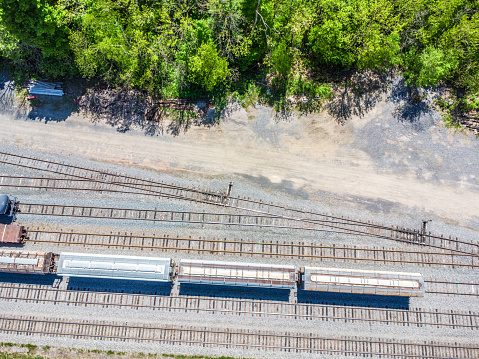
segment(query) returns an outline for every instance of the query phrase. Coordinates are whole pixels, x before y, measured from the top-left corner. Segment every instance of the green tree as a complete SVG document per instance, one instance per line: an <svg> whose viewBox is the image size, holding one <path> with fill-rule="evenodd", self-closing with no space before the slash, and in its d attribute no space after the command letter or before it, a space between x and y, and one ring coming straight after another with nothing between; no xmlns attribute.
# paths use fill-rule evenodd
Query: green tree
<svg viewBox="0 0 479 359"><path fill-rule="evenodd" d="M408 67L405 69L404 74L409 83L415 84L420 87L437 85L437 84L451 76L458 66L459 62L452 54L446 52L440 48L436 48L432 46L428 46L418 55L413 49L406 58Z"/></svg>
<svg viewBox="0 0 479 359"><path fill-rule="evenodd" d="M56 6L57 0L0 0L0 20L2 25L10 35L18 40L18 44L24 48L36 48L40 50L42 56L36 58L37 62L34 66L40 71L53 76L65 75L73 70L74 65L68 39L69 29L61 23L64 13Z"/></svg>
<svg viewBox="0 0 479 359"><path fill-rule="evenodd" d="M219 56L219 53L213 45L206 43L201 45L196 55L192 56L189 60L189 69L190 73L189 78L192 82L205 88L206 91L210 91L219 83L224 83L229 73L227 60Z"/></svg>
<svg viewBox="0 0 479 359"><path fill-rule="evenodd" d="M291 69L291 64L292 60L291 55L291 49L283 42L278 45L272 52L271 57L271 62L273 70L279 73L281 76L286 77L289 73Z"/></svg>
<svg viewBox="0 0 479 359"><path fill-rule="evenodd" d="M468 0L423 0L416 3L414 20L404 32L402 37L403 49L402 61L404 69L404 74L408 81L419 86L434 85L446 80L451 84L475 91L479 90L479 2Z"/></svg>
<svg viewBox="0 0 479 359"><path fill-rule="evenodd" d="M407 25L399 15L395 4L387 0L341 0L333 2L322 1L319 15L311 20L311 26L306 34L313 54L319 63L334 66L369 68L373 69L390 66L398 62L399 44L399 33Z"/></svg>

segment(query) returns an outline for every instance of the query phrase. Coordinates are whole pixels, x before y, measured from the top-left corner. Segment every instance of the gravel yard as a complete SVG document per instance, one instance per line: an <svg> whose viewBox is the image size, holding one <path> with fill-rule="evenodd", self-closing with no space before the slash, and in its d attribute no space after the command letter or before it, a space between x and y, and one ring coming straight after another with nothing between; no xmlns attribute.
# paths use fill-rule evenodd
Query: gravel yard
<svg viewBox="0 0 479 359"><path fill-rule="evenodd" d="M294 117L288 122L275 122L271 109L260 106L246 110L235 108L213 128L194 127L177 137L144 135L135 130L122 134L102 123L93 124L79 115L72 115L64 121L50 122L6 113L0 115L0 150L190 187L226 192L229 181L234 181L233 194L288 206L344 216L355 219L419 229L423 220L429 220L428 231L479 243L479 141L471 135L451 132L443 127L437 113L430 109L424 110L416 116L393 116L401 102L398 82L387 97L363 117L354 118L340 126L326 113ZM476 330L325 321L264 317L172 312L163 310L102 308L90 306L1 301L0 316L16 314L44 317L114 321L142 324L198 326L211 328L262 329L278 332L312 333L322 337L352 336L452 343L478 344ZM205 238L225 238L259 242L269 240L283 242L414 250L417 246L384 239L314 231L125 220L89 219L18 214L18 223L31 229L58 230L95 233L129 233L135 235ZM310 265L347 268L420 272L426 279L479 283L479 275L476 269L435 266L314 260L274 257L227 255L191 252L62 245L26 242L24 250L59 252L63 251L169 257L176 261L182 258L222 260L260 263ZM0 187L0 192L16 196L22 203L36 203L205 212L229 212L233 210L213 206L149 196ZM103 350L260 358L343 358L339 356L171 345L0 334L0 341ZM428 294L419 298L410 298L405 305L410 309L437 310L459 310L479 314L478 296ZM179 296L188 296L236 298L242 295L249 299L289 301L288 291L241 290L237 288L201 289L186 286L179 291ZM70 278L68 290L152 293L150 285L131 281L119 288L118 284ZM385 308L384 300L348 299L338 294L327 299L328 304ZM0 283L30 283L54 287L54 278L1 274ZM0 164L0 177L10 175L55 177L55 174ZM308 294L300 291L297 301L320 303L323 299L318 293ZM158 295L169 296L172 288L158 287Z"/></svg>

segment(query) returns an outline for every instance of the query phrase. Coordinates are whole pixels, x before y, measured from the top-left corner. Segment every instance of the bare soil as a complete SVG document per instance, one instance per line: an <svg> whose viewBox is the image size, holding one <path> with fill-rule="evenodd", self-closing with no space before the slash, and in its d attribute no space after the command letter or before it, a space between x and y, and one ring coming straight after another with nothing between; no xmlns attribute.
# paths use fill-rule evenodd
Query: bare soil
<svg viewBox="0 0 479 359"><path fill-rule="evenodd" d="M190 126L176 136L158 133L147 135L133 126L127 131L120 132L106 123L95 123L68 108L62 121L45 121L51 108L35 108L35 117L25 111L0 114L0 143L28 149L58 153L94 160L184 175L228 178L247 181L275 191L284 191L329 204L333 208L335 204L373 203L372 212L379 212L389 206L398 205L406 212L414 210L435 215L456 224L477 228L479 212L479 140L471 134L454 132L445 128L439 115L425 102L412 107L399 96L401 88L393 88L389 93L376 100L375 105L355 116L353 112L346 121L338 121L332 109L327 107L323 112L302 116L294 113L277 123L271 108L259 106L244 109L237 105L230 105L222 115L220 123L214 126Z"/></svg>

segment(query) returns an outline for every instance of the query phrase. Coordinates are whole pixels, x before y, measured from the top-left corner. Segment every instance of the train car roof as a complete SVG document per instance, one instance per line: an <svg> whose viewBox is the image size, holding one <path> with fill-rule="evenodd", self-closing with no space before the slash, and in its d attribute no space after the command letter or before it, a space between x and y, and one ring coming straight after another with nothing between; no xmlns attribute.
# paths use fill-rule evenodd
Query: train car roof
<svg viewBox="0 0 479 359"><path fill-rule="evenodd" d="M338 268L314 267L304 267L304 274L302 278L302 285L304 290L367 294L398 296L424 296L424 279L422 275L418 273L397 272L365 270L358 270Z"/></svg>
<svg viewBox="0 0 479 359"><path fill-rule="evenodd" d="M268 264L241 262L214 261L204 260L200 260L180 259L180 266L182 263L195 264L199 264L217 266L226 266L231 267L235 266L240 267L255 267L269 269L267 268L278 269L287 269L296 270L296 267L293 265L284 265Z"/></svg>
<svg viewBox="0 0 479 359"><path fill-rule="evenodd" d="M171 258L149 257L114 255L106 255L79 253L61 252L57 267L57 274L63 276L85 277L115 279L141 280L144 281L169 281L170 278Z"/></svg>
<svg viewBox="0 0 479 359"><path fill-rule="evenodd" d="M290 289L295 287L297 278L296 267L291 265L276 265L252 263L191 260L181 260L178 269L178 281L181 283L223 285L234 286L246 286L283 289Z"/></svg>
<svg viewBox="0 0 479 359"><path fill-rule="evenodd" d="M418 273L405 272L387 271L377 271L373 270L353 269L339 268L323 267L311 267L305 266L304 268L305 272L317 271L321 271L325 272L326 271L332 273L348 273L352 275L359 274L359 275L364 274L376 275L381 276L383 275L388 276L400 275L401 276L413 276L422 277L422 274Z"/></svg>
<svg viewBox="0 0 479 359"><path fill-rule="evenodd" d="M0 272L8 272L30 274L45 274L50 272L52 253L48 252L41 252L18 250L0 249Z"/></svg>
<svg viewBox="0 0 479 359"><path fill-rule="evenodd" d="M9 201L9 197L5 194L0 194L0 215L2 215L6 213L8 206Z"/></svg>

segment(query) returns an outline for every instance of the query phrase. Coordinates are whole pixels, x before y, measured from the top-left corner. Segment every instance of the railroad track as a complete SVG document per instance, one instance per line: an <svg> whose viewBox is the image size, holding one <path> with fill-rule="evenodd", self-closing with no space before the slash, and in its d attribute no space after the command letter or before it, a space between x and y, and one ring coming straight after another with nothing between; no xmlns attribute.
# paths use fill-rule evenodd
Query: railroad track
<svg viewBox="0 0 479 359"><path fill-rule="evenodd" d="M272 240L250 241L242 239L229 240L225 239L183 238L163 236L150 236L126 234L108 234L56 231L28 228L29 241L33 243L48 243L57 245L84 246L130 249L138 249L152 251L230 255L245 256L249 257L258 256L272 258L285 258L326 261L330 260L360 263L365 262L406 265L411 264L426 266L445 266L455 268L479 268L479 256L444 252L416 251L379 248L360 248L356 246L324 245L303 242L299 243L284 241Z"/></svg>
<svg viewBox="0 0 479 359"><path fill-rule="evenodd" d="M118 186L142 191L148 195L187 200L252 212L268 215L278 216L294 220L307 221L328 228L341 229L344 233L375 236L397 240L453 250L458 252L479 254L479 244L469 241L427 233L418 230L381 225L327 214L299 209L242 197L232 196L226 193L207 191L155 181L147 180L141 178L79 166L69 165L58 162L4 152L0 152L0 163L48 172L70 177L100 182L109 186Z"/></svg>
<svg viewBox="0 0 479 359"><path fill-rule="evenodd" d="M138 177L125 175L113 172L99 170L82 166L71 165L58 162L28 156L24 156L0 151L0 163L29 169L58 174L74 178L91 180L101 182L108 185L120 185L130 188L143 189L146 193L151 189L162 189L170 195L193 200L215 203L223 203L226 193L203 190L184 186L180 186L162 182L156 182L143 179Z"/></svg>
<svg viewBox="0 0 479 359"><path fill-rule="evenodd" d="M271 228L297 230L320 231L326 231L311 225L311 223L302 221L293 224L286 218L280 217L246 214L217 213L205 212L175 211L169 211L154 209L145 210L122 208L87 206L77 206L69 205L51 204L17 203L17 213L24 214L69 217L97 218L108 219L135 220L161 222L186 223L206 225L240 226L245 227ZM476 256L476 254L458 250L446 249L452 252ZM437 248L444 249L442 246ZM425 243L424 246L430 246ZM332 230L325 230L332 232Z"/></svg>
<svg viewBox="0 0 479 359"><path fill-rule="evenodd" d="M315 320L327 322L360 323L424 327L479 330L479 313L450 310L426 310L418 308L414 308L407 310L397 309L298 303L291 303L280 301L228 298L215 298L200 296L185 296L138 294L59 289L43 285L12 283L0 283L0 299L4 301L107 308L160 310L170 312L199 313L259 317L283 318L299 320Z"/></svg>
<svg viewBox="0 0 479 359"><path fill-rule="evenodd" d="M176 211L170 211L154 209L148 209L144 210L127 208L101 207L91 206L80 206L52 204L19 203L17 209L20 214L69 217L96 218L110 219L152 221L155 222L172 222L208 225L240 226L247 227L256 227L319 231L319 229L313 228L307 223L302 222L295 226L290 225L288 221L283 218L259 215L243 214L214 213L206 212Z"/></svg>
<svg viewBox="0 0 479 359"><path fill-rule="evenodd" d="M90 191L104 193L118 193L124 195L153 195L149 192L145 192L140 189L127 189L115 186L123 184L120 182L103 182L94 180L73 178L52 178L40 177L0 175L0 187L8 187L51 190L71 190L85 192ZM249 210L244 208L227 205L223 205L222 209L231 211L227 214L236 214L230 210L238 210L248 214L252 213L258 216L281 218L286 222L295 223L292 227L300 225L303 228L316 226L327 232L341 233L345 233L363 236L371 236L374 231L371 231L372 225L367 231L348 228L344 221L333 219L311 220L306 218L292 217L281 215L273 215L267 212ZM152 194L156 197L174 199L187 200L202 203L211 204L210 202L194 198L188 198L159 189ZM411 239L405 240L397 239L398 241L411 242ZM419 244L420 240L416 238ZM388 236L384 238L390 239Z"/></svg>
<svg viewBox="0 0 479 359"><path fill-rule="evenodd" d="M374 356L384 358L420 358L439 359L454 358L475 359L479 357L479 346L472 344L453 344L428 341L411 341L392 339L357 337L344 337L329 338L321 337L311 333L287 332L274 332L262 330L238 329L227 329L171 325L157 325L135 324L120 322L89 320L72 320L26 316L0 316L0 332L12 334L34 335L115 341L128 341L158 343L177 345L191 345L205 347L243 349L251 349L297 353L328 354L338 354L360 356Z"/></svg>
<svg viewBox="0 0 479 359"><path fill-rule="evenodd" d="M479 297L479 283L471 282L463 282L457 281L449 282L451 281L429 280L425 280L426 288L426 294L434 294L457 295L466 296Z"/></svg>

